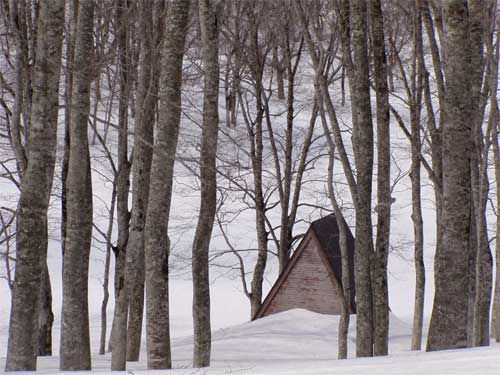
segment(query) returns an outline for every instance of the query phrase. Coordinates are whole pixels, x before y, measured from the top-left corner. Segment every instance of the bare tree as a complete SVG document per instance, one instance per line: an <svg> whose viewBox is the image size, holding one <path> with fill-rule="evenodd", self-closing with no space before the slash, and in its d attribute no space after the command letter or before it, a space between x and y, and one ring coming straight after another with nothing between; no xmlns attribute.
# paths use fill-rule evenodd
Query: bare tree
<svg viewBox="0 0 500 375"><path fill-rule="evenodd" d="M89 147L88 140L88 128L90 105L90 90L92 71L94 8L94 1L84 1L79 3L77 28L76 29L73 91L71 104L70 151L66 186L67 202L67 221L64 258L63 259L63 293L60 362L60 370L89 370L91 366L88 300L88 272L93 220L92 188Z"/></svg>
<svg viewBox="0 0 500 375"><path fill-rule="evenodd" d="M39 10L40 23L37 32L37 57L34 68L31 109L29 115L31 124L28 139L29 148L27 157L29 163L23 177L17 222L17 259L10 322L6 369L10 371L21 370L35 370L37 350L35 336L37 331L40 285L43 265L46 260L47 213L55 164L59 77L60 73L62 44L62 33L64 21L64 1L43 2Z"/></svg>
<svg viewBox="0 0 500 375"><path fill-rule="evenodd" d="M130 184L129 180L131 165L128 159L128 110L130 91L130 65L131 55L129 43L129 25L131 11L126 1L117 0L115 4L115 12L117 31L118 46L117 50L118 56L119 82L120 88L118 108L118 165L116 184L118 235L117 245L115 249L115 307L111 340L112 354L111 370L125 370L126 362L128 299L125 281L126 251L129 235L130 213L128 209L128 203Z"/></svg>
<svg viewBox="0 0 500 375"><path fill-rule="evenodd" d="M374 355L388 355L389 330L389 316L387 268L390 239L391 206L392 202L391 193L391 181L390 168L391 164L390 145L390 128L389 95L387 65L382 8L380 0L375 0L370 2L371 32L374 62L374 77L376 94L377 144L377 234L372 266L373 307L374 319Z"/></svg>
<svg viewBox="0 0 500 375"><path fill-rule="evenodd" d="M437 350L467 347L467 318L468 294L463 292L468 290L468 279L463 276L468 274L468 264L470 225L469 221L471 204L470 155L471 151L470 142L471 133L467 121L470 114L468 86L469 68L468 47L470 43L468 32L469 28L469 20L467 2L462 0L451 0L444 3L445 20L447 31L445 39L447 60L445 68L446 82L446 118L443 124L443 147L442 151L443 173L443 187L442 246L436 254L435 261L435 296L427 343L427 350Z"/></svg>
<svg viewBox="0 0 500 375"><path fill-rule="evenodd" d="M158 124L153 152L150 180L150 187L145 229L146 308L147 320L146 328L148 355L148 368L158 369L171 367L170 335L169 330L168 275L168 263L169 247L168 228L172 191L175 155L179 132L181 109L182 62L189 15L190 2L185 0L177 0L170 2L166 25L164 44L162 51L162 66L160 74L159 96L160 100Z"/></svg>
<svg viewBox="0 0 500 375"><path fill-rule="evenodd" d="M164 2L160 0L155 2L143 1L139 3L139 38L141 46L136 101L137 110L134 131L134 137L132 211L129 240L127 246L127 257L125 279L129 295L129 318L127 330L127 361L138 361L140 349L144 302L144 230L149 192L149 181L151 166L154 124L158 90L159 54L164 26Z"/></svg>
<svg viewBox="0 0 500 375"><path fill-rule="evenodd" d="M357 308L357 326L356 353L358 357L373 356L373 315L371 265L373 257L373 242L371 212L373 165L373 130L370 97L368 53L367 48L367 5L365 1L359 0L352 0L351 5L352 10L351 19L353 58L353 69L352 92L353 120L353 144L357 176L356 215L355 260L355 280Z"/></svg>
<svg viewBox="0 0 500 375"><path fill-rule="evenodd" d="M224 2L219 0L200 0L199 5L199 15L201 34L204 81L203 119L200 158L201 201L199 212L200 212L193 243L192 256L193 300L194 346L193 363L194 367L205 367L210 365L211 344L209 258L209 248L217 205L217 184L216 161L219 122L218 109L219 83L219 64L218 60L219 48L219 19L222 7Z"/></svg>

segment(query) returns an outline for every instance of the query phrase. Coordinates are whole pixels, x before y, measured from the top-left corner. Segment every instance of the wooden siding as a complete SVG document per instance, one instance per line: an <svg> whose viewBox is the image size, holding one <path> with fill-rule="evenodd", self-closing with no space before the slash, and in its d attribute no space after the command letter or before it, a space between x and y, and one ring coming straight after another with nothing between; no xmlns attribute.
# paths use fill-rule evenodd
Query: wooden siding
<svg viewBox="0 0 500 375"><path fill-rule="evenodd" d="M266 316L275 313L295 308L301 308L320 313L327 314L340 314L341 310L341 301L336 289L338 285L328 264L325 256L322 252L319 241L310 231L304 241L304 247L283 281L260 316Z"/></svg>

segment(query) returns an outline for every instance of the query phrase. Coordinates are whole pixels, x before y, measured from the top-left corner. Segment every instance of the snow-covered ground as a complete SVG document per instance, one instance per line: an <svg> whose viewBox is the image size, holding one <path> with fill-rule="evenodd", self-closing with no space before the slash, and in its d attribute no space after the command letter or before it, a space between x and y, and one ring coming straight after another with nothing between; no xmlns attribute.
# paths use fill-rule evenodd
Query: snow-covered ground
<svg viewBox="0 0 500 375"><path fill-rule="evenodd" d="M390 353L388 357L336 360L338 316L323 315L303 310L292 310L254 321L216 330L213 335L212 358L212 366L208 369L191 369L192 343L192 336L175 338L172 343L173 371L146 371L145 354L142 350L140 363L128 363L128 374L234 374L290 374L351 374L368 375L382 374L386 375L417 374L435 375L452 374L456 375L465 374L497 375L500 370L500 344L494 344L490 347L428 353L409 351L411 326L391 315L390 341ZM59 363L58 356L44 358L38 360L38 371L43 374L57 373ZM93 373L110 374L110 355L101 356L93 354ZM349 339L349 352L351 358L355 349L354 333L355 317L352 317ZM0 358L0 368L3 369L5 358Z"/></svg>

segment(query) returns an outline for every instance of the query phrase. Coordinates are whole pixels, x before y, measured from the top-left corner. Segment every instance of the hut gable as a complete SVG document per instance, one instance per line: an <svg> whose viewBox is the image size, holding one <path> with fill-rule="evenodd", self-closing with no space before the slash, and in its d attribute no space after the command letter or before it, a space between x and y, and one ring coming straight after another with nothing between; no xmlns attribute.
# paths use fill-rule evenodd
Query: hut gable
<svg viewBox="0 0 500 375"><path fill-rule="evenodd" d="M342 306L341 261L338 237L338 229L335 217L330 215L314 222L313 222L285 269L279 277L253 319L257 319L271 314L295 308L301 308L324 314L340 314ZM353 291L351 301L351 311L355 311L354 298L353 256L354 248L354 239L348 230L348 243L351 273L351 290Z"/></svg>

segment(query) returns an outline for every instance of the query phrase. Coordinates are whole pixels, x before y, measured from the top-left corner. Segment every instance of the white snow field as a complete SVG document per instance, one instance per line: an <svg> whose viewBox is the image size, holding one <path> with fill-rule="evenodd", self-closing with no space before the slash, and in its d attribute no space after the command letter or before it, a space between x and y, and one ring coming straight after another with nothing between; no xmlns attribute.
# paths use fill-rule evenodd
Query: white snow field
<svg viewBox="0 0 500 375"><path fill-rule="evenodd" d="M336 359L338 316L324 315L297 309L269 316L253 322L249 322L213 331L212 367L204 369L191 369L192 340L190 336L172 339L173 370L147 370L145 360L146 354L144 349L141 354L141 361L137 363L128 363L128 374L268 374L279 375L331 374L388 375L417 374L434 375L451 374L484 375L500 373L500 344L494 344L490 347L447 351L429 353L409 351L410 339L410 326L391 315L390 343L391 354L386 357L339 360ZM38 359L38 374L52 374L63 373L58 371L59 360L57 356ZM92 373L113 374L110 370L110 355L101 356L94 353ZM352 316L349 340L349 353L352 358L355 348L355 316ZM5 359L3 356L0 360L0 368L4 369ZM4 335L7 331L3 330L0 334ZM94 330L97 324L91 324ZM55 331L60 330L55 325ZM90 372L75 372L85 374Z"/></svg>

